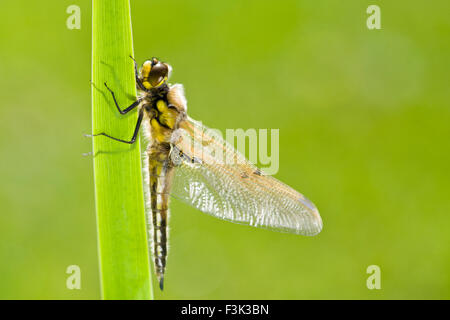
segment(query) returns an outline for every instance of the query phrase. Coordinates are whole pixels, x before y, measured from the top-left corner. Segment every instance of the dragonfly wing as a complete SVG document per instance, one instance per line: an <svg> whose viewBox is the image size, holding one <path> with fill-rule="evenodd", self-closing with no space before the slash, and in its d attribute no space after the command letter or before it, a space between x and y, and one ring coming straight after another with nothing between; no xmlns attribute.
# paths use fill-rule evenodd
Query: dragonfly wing
<svg viewBox="0 0 450 320"><path fill-rule="evenodd" d="M279 231L304 235L314 235L320 232L322 228L322 221L319 213L314 204L298 192L274 178L263 173L217 134L211 130L188 117L173 134L171 159L176 167L171 190L172 196L206 213L221 219L237 223Z"/></svg>

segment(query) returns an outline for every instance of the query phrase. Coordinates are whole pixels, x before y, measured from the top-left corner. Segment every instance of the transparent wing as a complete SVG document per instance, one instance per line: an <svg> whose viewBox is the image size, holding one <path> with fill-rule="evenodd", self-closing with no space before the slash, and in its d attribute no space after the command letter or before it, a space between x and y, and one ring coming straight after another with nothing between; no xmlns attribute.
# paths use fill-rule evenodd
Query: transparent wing
<svg viewBox="0 0 450 320"><path fill-rule="evenodd" d="M215 132L188 117L173 134L172 139L173 148L171 154L171 160L176 167L171 189L172 196L202 211L218 218L237 223L279 231L305 235L314 235L320 232L322 228L322 221L319 213L314 204L298 192L274 178L263 173Z"/></svg>

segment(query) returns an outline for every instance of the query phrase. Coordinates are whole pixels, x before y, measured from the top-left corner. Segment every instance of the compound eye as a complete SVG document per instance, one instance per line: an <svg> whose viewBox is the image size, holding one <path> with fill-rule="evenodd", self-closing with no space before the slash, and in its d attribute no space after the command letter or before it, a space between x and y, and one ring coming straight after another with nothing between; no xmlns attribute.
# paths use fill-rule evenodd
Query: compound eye
<svg viewBox="0 0 450 320"><path fill-rule="evenodd" d="M150 84L154 87L158 86L160 83L166 79L168 75L168 70L169 72L167 65L164 64L158 61L151 69L148 77Z"/></svg>

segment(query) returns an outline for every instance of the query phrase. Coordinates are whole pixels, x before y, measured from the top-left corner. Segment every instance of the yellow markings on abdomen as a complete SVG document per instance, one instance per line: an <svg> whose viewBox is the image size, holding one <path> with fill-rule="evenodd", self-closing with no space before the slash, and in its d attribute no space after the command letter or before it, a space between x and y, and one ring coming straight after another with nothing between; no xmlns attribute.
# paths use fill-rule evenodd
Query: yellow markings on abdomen
<svg viewBox="0 0 450 320"><path fill-rule="evenodd" d="M153 253L153 260L156 274L162 290L167 257L167 227L169 211L168 207L169 203L168 185L170 185L171 175L170 176L171 169L166 165L168 160L168 152L160 151L158 147L157 142L153 142L154 144L149 151L150 192L151 200L151 205L153 232Z"/></svg>

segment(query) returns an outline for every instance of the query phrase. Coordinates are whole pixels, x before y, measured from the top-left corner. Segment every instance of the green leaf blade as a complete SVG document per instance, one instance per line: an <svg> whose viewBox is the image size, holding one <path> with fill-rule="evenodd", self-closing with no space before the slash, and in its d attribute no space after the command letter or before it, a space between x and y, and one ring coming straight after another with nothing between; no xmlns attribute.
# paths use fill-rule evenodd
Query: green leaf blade
<svg viewBox="0 0 450 320"><path fill-rule="evenodd" d="M93 138L95 192L98 232L98 238L102 293L103 299L151 299L152 295L143 192L139 141L132 145L123 144L101 136ZM93 0L92 61L92 95L93 133L105 132L113 136L127 140L131 138L137 119L137 113L133 111L126 115L120 115L115 106L111 96L104 86L104 81L114 91L118 102L122 109L131 104L136 98L136 93L133 60L128 56L133 55L132 35L129 0Z"/></svg>

